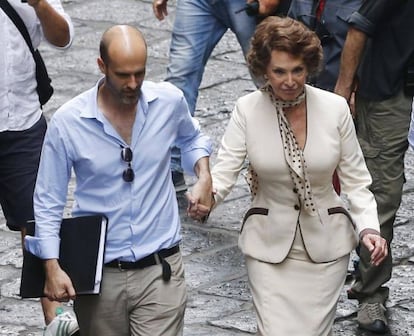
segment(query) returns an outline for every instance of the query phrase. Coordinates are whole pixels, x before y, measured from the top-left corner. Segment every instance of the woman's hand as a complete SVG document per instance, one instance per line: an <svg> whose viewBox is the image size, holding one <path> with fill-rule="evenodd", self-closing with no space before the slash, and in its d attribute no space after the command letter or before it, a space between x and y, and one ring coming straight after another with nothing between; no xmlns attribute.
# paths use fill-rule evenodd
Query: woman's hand
<svg viewBox="0 0 414 336"><path fill-rule="evenodd" d="M388 253L387 241L383 238L377 233L367 232L366 234L362 233L362 237L361 240L371 254L371 264L377 266L387 257Z"/></svg>
<svg viewBox="0 0 414 336"><path fill-rule="evenodd" d="M192 189L192 190L186 193L186 195L188 202L187 212L188 216L203 223L207 220L210 213L215 203L214 194L210 188L202 188L201 194L199 188L196 184Z"/></svg>

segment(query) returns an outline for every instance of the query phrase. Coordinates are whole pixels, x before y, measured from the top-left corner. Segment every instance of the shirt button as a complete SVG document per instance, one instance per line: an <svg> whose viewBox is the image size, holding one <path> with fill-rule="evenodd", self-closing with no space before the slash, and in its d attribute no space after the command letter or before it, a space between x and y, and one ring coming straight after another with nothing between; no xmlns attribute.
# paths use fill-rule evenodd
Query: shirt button
<svg viewBox="0 0 414 336"><path fill-rule="evenodd" d="M300 208L300 206L296 204L295 204L294 208L295 210L299 210Z"/></svg>

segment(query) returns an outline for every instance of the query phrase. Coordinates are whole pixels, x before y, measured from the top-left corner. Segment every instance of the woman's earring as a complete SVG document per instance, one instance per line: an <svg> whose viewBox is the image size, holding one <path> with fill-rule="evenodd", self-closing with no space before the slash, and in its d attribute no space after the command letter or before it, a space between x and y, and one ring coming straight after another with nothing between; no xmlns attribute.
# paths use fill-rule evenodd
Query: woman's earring
<svg viewBox="0 0 414 336"><path fill-rule="evenodd" d="M268 80L268 77L265 73L264 76L263 76L266 81Z"/></svg>

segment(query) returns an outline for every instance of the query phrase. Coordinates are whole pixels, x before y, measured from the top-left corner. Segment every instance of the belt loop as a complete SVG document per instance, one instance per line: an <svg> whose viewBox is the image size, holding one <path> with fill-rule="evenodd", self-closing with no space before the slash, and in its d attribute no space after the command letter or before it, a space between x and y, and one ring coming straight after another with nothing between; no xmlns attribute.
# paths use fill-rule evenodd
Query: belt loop
<svg viewBox="0 0 414 336"><path fill-rule="evenodd" d="M120 260L117 260L118 268L120 271L123 271L122 267L121 262Z"/></svg>

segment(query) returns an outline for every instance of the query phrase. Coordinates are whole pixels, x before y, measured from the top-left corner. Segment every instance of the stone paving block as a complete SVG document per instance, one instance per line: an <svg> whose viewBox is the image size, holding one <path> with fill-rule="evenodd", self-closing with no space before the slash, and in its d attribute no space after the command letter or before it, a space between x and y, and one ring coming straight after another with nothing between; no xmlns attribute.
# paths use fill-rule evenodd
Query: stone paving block
<svg viewBox="0 0 414 336"><path fill-rule="evenodd" d="M22 253L20 245L16 246L15 244L15 246L10 248L6 251L0 254L0 265L2 266L11 265L17 267L21 267L22 263Z"/></svg>
<svg viewBox="0 0 414 336"><path fill-rule="evenodd" d="M237 247L232 247L225 249L219 250L210 255L203 254L199 255L195 255L185 260L185 269L187 282L190 289L198 289L218 283L233 276L238 276L245 271L244 268L244 262L241 253Z"/></svg>
<svg viewBox="0 0 414 336"><path fill-rule="evenodd" d="M43 323L43 315L41 314L40 303L29 300L0 300L1 321L0 325L6 325L18 327L24 326L29 328L31 327L38 328L36 327L42 328Z"/></svg>
<svg viewBox="0 0 414 336"><path fill-rule="evenodd" d="M26 330L26 328L25 327L19 326L12 326L0 325L0 335L9 336L18 336L22 334L20 333ZM34 334L32 334L30 335L34 336Z"/></svg>
<svg viewBox="0 0 414 336"><path fill-rule="evenodd" d="M392 245L393 264L398 264L402 262L406 262L408 259L414 255L414 240L411 239L413 232L412 225L402 225L400 226L396 226L394 230L394 237Z"/></svg>
<svg viewBox="0 0 414 336"><path fill-rule="evenodd" d="M193 335L202 336L244 336L242 335L248 336L252 333L248 333L226 329L212 325L206 325L208 326L200 325L187 325L185 326L184 327L184 336L195 336Z"/></svg>
<svg viewBox="0 0 414 336"><path fill-rule="evenodd" d="M203 295L199 293L190 293L188 299L185 317L185 324L199 324L206 323L206 321L214 320L227 315L240 311L245 310L246 306L245 302L235 299L230 299L226 297L210 295ZM225 308L221 310L217 310L217 306L223 307Z"/></svg>
<svg viewBox="0 0 414 336"><path fill-rule="evenodd" d="M250 309L245 311L237 312L228 316L224 316L220 319L214 320L209 321L209 324L225 329L240 331L251 334L255 334L257 330L255 323L255 316L252 310Z"/></svg>
<svg viewBox="0 0 414 336"><path fill-rule="evenodd" d="M406 302L410 298L414 298L414 265L410 264L408 265L404 265L394 266L393 271L392 277L387 284L390 288L390 293L389 306L400 305L398 304ZM414 317L414 310L411 311Z"/></svg>
<svg viewBox="0 0 414 336"><path fill-rule="evenodd" d="M15 235L21 235L18 233L14 233L5 228L5 224L3 229L0 229L0 238L1 236L0 243L0 255L5 252L10 250L10 249L15 247L15 239L16 241Z"/></svg>
<svg viewBox="0 0 414 336"><path fill-rule="evenodd" d="M244 275L227 281L223 281L219 283L201 290L199 292L203 294L207 294L211 296L216 296L229 298L234 299L241 301L250 302L251 300L251 296L248 285L247 278L246 274L242 274Z"/></svg>
<svg viewBox="0 0 414 336"><path fill-rule="evenodd" d="M19 269L14 272L9 272L7 281L4 281L2 285L0 290L1 294L2 297L12 299L16 299L20 300L21 299L19 295L20 289L20 269Z"/></svg>
<svg viewBox="0 0 414 336"><path fill-rule="evenodd" d="M202 253L207 254L213 251L220 249L222 249L227 246L235 246L235 238L234 236L223 231L214 231L204 228L193 226L185 225L187 226L183 226L181 231L183 237L181 245L181 249L184 259L188 259L185 257L190 257L195 254Z"/></svg>

